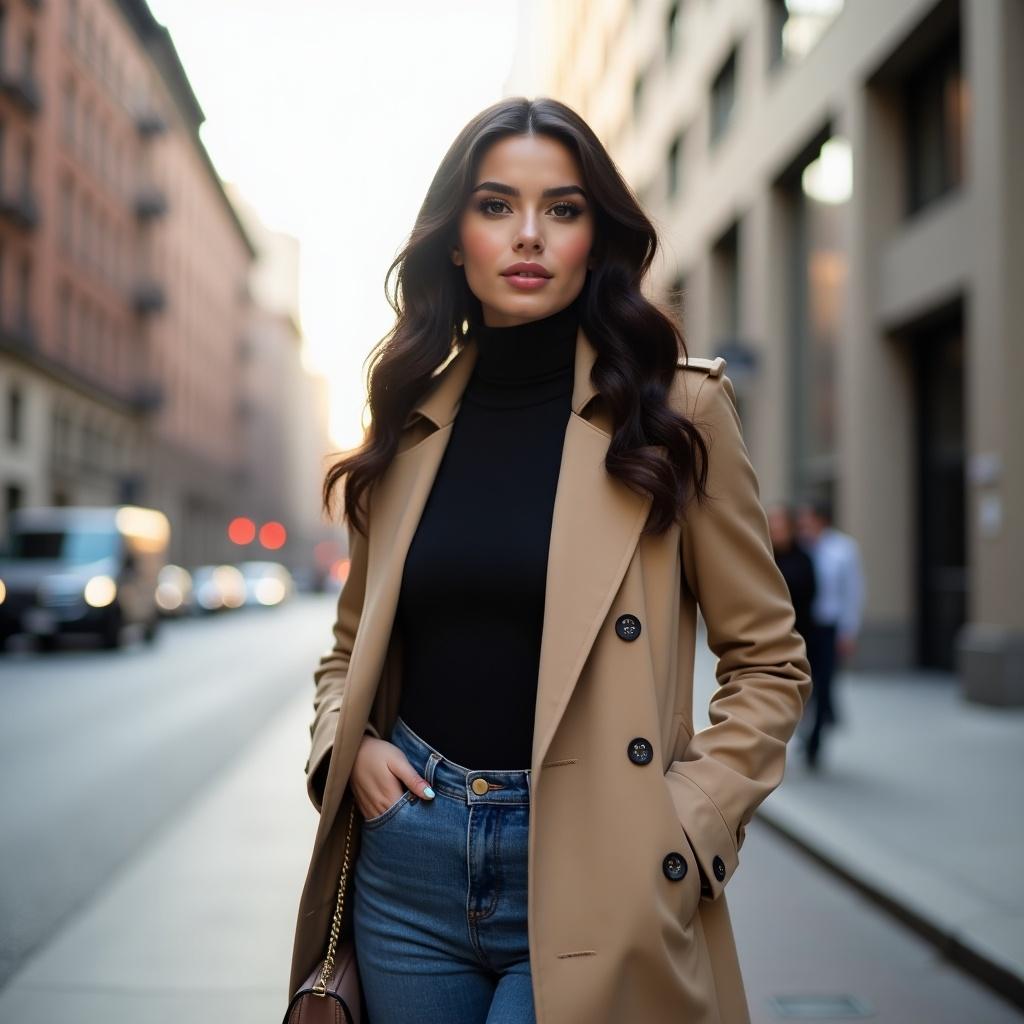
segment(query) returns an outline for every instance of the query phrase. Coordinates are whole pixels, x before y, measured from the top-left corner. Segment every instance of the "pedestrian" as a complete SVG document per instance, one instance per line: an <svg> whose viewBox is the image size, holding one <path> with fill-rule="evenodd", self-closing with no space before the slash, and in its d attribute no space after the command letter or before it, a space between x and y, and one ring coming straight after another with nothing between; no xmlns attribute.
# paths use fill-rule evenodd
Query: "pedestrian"
<svg viewBox="0 0 1024 1024"><path fill-rule="evenodd" d="M786 581L794 607L796 631L807 641L813 630L812 607L816 594L816 579L813 560L797 536L795 509L784 503L779 503L768 509L769 532L776 562Z"/></svg>
<svg viewBox="0 0 1024 1024"><path fill-rule="evenodd" d="M801 750L808 768L815 771L820 767L825 731L839 721L834 694L835 673L839 664L848 664L854 656L865 596L865 587L858 546L854 538L834 527L832 503L827 498L816 497L800 503L797 515L798 532L813 561L817 586L811 611L812 625L807 647L813 681L813 693L800 728Z"/></svg>
<svg viewBox="0 0 1024 1024"><path fill-rule="evenodd" d="M316 667L307 792L320 817L297 917L290 982L293 993L317 966L331 935L339 868L347 849L356 861L338 938L352 941L372 1024L624 1024L742 1024L750 1019L725 897L752 814L782 779L786 750L810 692L809 667L786 584L776 565L724 358L689 358L669 308L647 298L641 288L657 251L656 231L593 131L570 107L551 99L517 97L495 103L466 124L440 163L405 247L396 260L395 325L375 351L369 377L370 424L363 444L331 467L324 484L325 506L342 479L352 563L338 603L333 644ZM697 608L703 613L721 684L710 706L711 727L693 735L692 690Z"/></svg>

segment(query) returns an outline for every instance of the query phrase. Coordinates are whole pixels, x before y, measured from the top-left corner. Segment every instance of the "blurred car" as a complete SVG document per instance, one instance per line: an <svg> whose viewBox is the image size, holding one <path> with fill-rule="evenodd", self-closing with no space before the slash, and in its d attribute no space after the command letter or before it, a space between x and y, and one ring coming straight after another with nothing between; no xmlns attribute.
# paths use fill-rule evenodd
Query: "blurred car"
<svg viewBox="0 0 1024 1024"><path fill-rule="evenodd" d="M295 567L292 571L292 575L295 592L300 593L323 593L329 581L327 573L323 570L316 567L307 565Z"/></svg>
<svg viewBox="0 0 1024 1024"><path fill-rule="evenodd" d="M200 614L239 608L245 604L246 590L245 579L237 567L226 563L202 565L194 568L191 574L192 584L193 605L196 611Z"/></svg>
<svg viewBox="0 0 1024 1024"><path fill-rule="evenodd" d="M247 561L240 563L239 568L245 580L246 592L246 605L270 607L275 606L292 597L295 592L294 580L288 569L280 563L271 561Z"/></svg>
<svg viewBox="0 0 1024 1024"><path fill-rule="evenodd" d="M54 647L59 633L84 633L98 635L104 647L115 648L121 645L123 625L141 625L146 642L156 639L159 620L156 592L158 574L165 562L170 536L169 519L159 510L130 505L102 507L75 506L27 507L11 511L8 541L0 565L0 648L13 633L29 633L42 647Z"/></svg>
<svg viewBox="0 0 1024 1024"><path fill-rule="evenodd" d="M182 566L174 564L167 564L160 571L158 575L156 598L160 614L166 617L179 617L191 612L193 585L191 574Z"/></svg>

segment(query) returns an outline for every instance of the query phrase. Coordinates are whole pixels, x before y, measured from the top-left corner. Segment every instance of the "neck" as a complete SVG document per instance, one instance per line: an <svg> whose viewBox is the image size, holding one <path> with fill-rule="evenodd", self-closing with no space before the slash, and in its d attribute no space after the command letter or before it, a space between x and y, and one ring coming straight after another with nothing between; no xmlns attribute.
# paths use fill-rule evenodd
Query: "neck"
<svg viewBox="0 0 1024 1024"><path fill-rule="evenodd" d="M562 372L572 367L579 321L577 304L574 302L553 314L524 323L505 326L477 325L474 331L479 353L473 374L480 380L504 383L527 382Z"/></svg>

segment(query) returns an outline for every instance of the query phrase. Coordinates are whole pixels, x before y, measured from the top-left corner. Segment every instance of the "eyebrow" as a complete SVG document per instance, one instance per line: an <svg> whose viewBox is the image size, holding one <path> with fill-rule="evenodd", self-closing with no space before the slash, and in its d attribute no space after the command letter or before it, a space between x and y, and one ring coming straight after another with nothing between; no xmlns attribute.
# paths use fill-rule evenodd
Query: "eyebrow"
<svg viewBox="0 0 1024 1024"><path fill-rule="evenodd" d="M517 188L503 183L492 181L486 181L477 185L472 191L474 193L480 191L492 191L511 196L520 196L522 192ZM579 185L566 185L545 189L542 193L542 198L578 194L587 199L585 191Z"/></svg>

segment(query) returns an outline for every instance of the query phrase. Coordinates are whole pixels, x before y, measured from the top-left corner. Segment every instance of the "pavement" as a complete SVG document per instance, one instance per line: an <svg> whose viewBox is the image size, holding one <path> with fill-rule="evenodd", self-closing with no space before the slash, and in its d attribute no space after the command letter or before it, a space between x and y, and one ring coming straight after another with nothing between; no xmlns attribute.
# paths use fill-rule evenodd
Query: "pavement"
<svg viewBox="0 0 1024 1024"><path fill-rule="evenodd" d="M20 968L0 994L0 1024L53 1024L54 1020L88 1024L135 1021L152 1024L212 1024L226 1020L280 1022L286 1009L291 946L299 893L315 835L317 814L305 795L302 770L308 751L309 694L304 690L246 745L241 755L156 835L133 859Z"/></svg>
<svg viewBox="0 0 1024 1024"><path fill-rule="evenodd" d="M297 694L218 776L21 966L0 994L0 1023L49 1024L59 1019L82 1023L131 1020L199 1024L227 1019L278 1021L283 1016L296 904L316 828L316 813L305 797L300 768L306 758L311 707L306 693ZM1020 781L1024 776L1024 710L977 706L964 701L954 678L937 672L881 675L840 671L835 685L839 725L827 734L820 770L808 772L794 740L783 784L762 804L752 826L780 833L928 938L944 954L1019 1005L1024 975L1024 891L1021 880L1022 829ZM698 659L695 725L706 724L706 705L714 684L714 658L704 651Z"/></svg>
<svg viewBox="0 0 1024 1024"><path fill-rule="evenodd" d="M841 669L834 684L838 724L826 734L820 768L814 773L804 763L798 738L789 743L784 781L762 804L756 816L916 930L945 955L1017 1005L1024 1008L1024 730L1024 709L990 707L965 701L954 674L938 672L867 673ZM705 708L714 684L712 656L704 654L701 695L694 703Z"/></svg>

